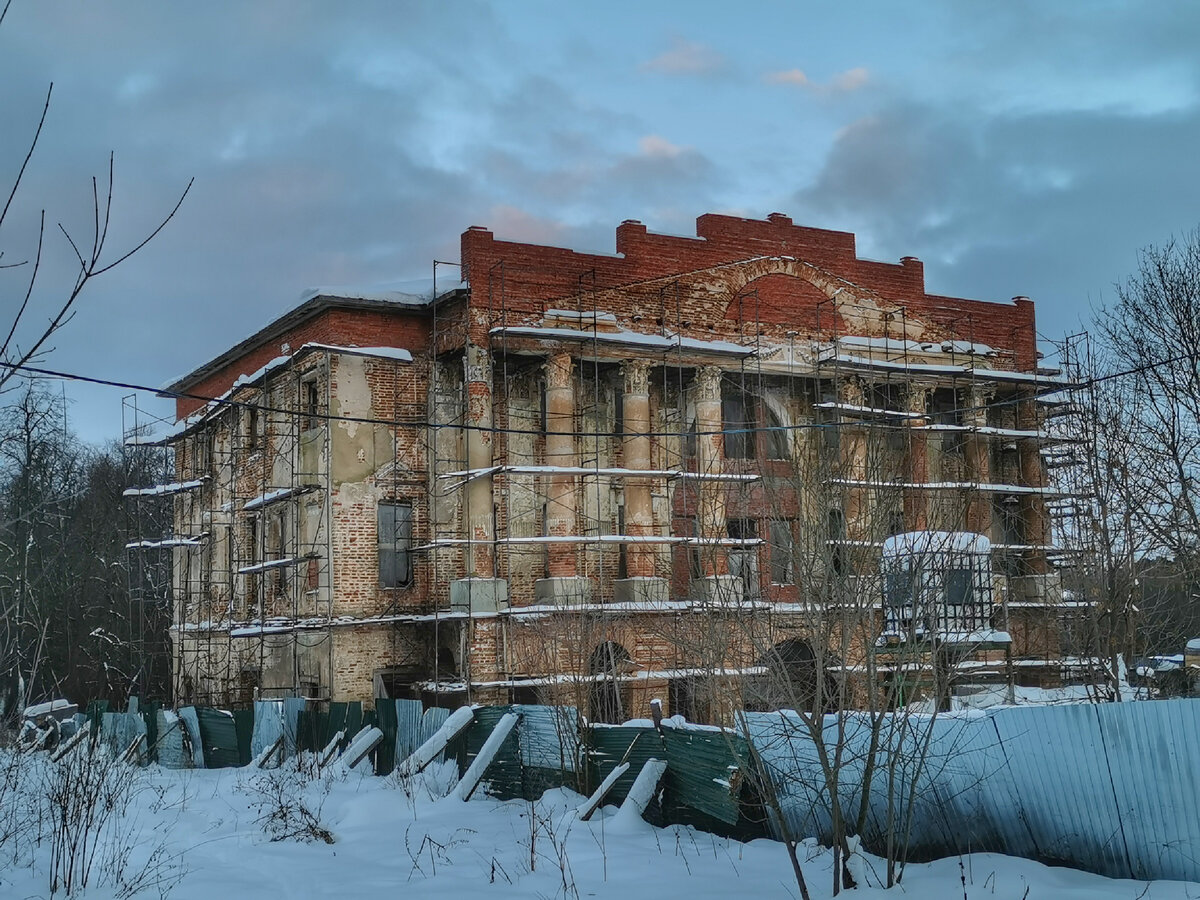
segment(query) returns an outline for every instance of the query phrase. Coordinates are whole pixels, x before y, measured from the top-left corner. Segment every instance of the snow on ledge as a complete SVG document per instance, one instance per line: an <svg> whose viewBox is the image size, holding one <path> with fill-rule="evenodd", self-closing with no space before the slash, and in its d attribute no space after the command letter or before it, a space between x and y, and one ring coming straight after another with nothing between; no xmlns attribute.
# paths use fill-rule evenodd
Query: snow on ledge
<svg viewBox="0 0 1200 900"><path fill-rule="evenodd" d="M123 491L123 496L127 497L140 496L159 496L193 490L202 487L205 479L198 479L188 481L165 484L142 488L129 488Z"/></svg>
<svg viewBox="0 0 1200 900"><path fill-rule="evenodd" d="M890 557L936 553L965 553L985 555L991 553L991 542L985 535L971 532L929 531L914 531L891 536L884 540L882 552L883 557Z"/></svg>

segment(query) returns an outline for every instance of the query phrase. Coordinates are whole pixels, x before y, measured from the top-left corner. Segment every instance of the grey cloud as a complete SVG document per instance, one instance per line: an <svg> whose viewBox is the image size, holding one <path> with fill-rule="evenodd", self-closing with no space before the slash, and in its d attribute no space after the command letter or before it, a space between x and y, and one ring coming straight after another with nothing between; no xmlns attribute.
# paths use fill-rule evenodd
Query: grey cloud
<svg viewBox="0 0 1200 900"><path fill-rule="evenodd" d="M895 259L906 254L924 257L931 290L997 300L1025 293L1039 301L1039 323L1049 335L1079 326L1080 312L1132 267L1136 249L1196 223L1180 217L1180 209L1200 210L1200 187L1194 179L1162 177L1163 173L1185 173L1200 136L1200 116L1196 112L1149 117L1100 112L978 119L969 110L903 106L855 124L840 134L816 183L796 194L796 201L811 215L859 231L861 247L872 255Z"/></svg>

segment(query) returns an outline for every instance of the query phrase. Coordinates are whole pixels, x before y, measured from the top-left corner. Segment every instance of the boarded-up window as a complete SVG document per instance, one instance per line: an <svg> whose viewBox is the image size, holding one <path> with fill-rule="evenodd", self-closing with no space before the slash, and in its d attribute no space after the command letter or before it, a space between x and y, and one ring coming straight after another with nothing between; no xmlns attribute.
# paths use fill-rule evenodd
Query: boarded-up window
<svg viewBox="0 0 1200 900"><path fill-rule="evenodd" d="M412 580L411 551L412 533L412 506L410 502L381 501L378 506L378 540L379 582L382 587L398 587L410 584Z"/></svg>

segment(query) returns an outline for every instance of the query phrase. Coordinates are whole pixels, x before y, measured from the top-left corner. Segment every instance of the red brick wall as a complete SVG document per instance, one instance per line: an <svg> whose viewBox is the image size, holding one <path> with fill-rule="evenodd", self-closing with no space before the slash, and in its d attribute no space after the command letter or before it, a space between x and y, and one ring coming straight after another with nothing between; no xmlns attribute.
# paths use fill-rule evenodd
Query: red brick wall
<svg viewBox="0 0 1200 900"><path fill-rule="evenodd" d="M938 325L947 336L1013 351L1017 369L1028 370L1036 366L1036 335L1032 302L1025 300L996 303L926 294L922 262L909 256L894 264L857 259L853 234L794 225L786 216L775 215L767 220L753 220L709 213L697 219L697 238L650 234L642 223L626 222L616 228L617 255L583 254L567 249L496 240L491 232L475 226L462 234L461 249L464 275L471 283L471 304L475 309L504 308L509 322L519 321L522 314L540 314L547 304L601 289L686 273L755 257L790 256L807 261L905 308L914 316ZM756 283L763 321L811 333L815 331L815 306L825 297L800 279L769 276ZM711 298L704 298L703 304L682 314L687 321L712 323ZM613 308L612 297L606 296L601 306L621 317L639 313L653 315L653 311Z"/></svg>
<svg viewBox="0 0 1200 900"><path fill-rule="evenodd" d="M381 311L346 309L328 309L275 337L188 388L187 393L207 397L216 397L225 393L239 376L251 374L282 354L281 348L286 342L293 353L307 343L321 343L342 346L383 346L411 349L415 355L424 351L430 340L430 320L427 313L414 310ZM176 412L178 420L186 417L204 405L204 401L190 398L178 398Z"/></svg>

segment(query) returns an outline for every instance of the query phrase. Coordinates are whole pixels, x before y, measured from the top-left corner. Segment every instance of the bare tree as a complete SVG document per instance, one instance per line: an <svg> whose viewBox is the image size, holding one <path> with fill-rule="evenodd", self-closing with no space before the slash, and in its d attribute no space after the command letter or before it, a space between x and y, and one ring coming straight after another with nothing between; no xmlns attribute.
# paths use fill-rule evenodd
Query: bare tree
<svg viewBox="0 0 1200 900"><path fill-rule="evenodd" d="M5 228L14 202L21 190L28 167L37 150L51 106L53 87L49 84L39 118L31 128L32 133L25 153L11 179L0 213L0 270L17 279L0 297L12 290L14 303L4 305L16 309L0 344L0 392L4 391L13 377L25 367L37 362L49 349L48 342L75 314L77 303L90 282L126 261L158 235L179 209L192 185L191 180L170 211L146 236L129 248L115 254L105 252L111 219L114 194L114 154L109 155L107 179L103 191L96 177L91 178L91 196L93 211L91 232L86 241L72 234L59 222L56 227L71 249L77 265L73 281L65 296L42 297L38 287L47 235L46 210L42 209L35 226L36 234L31 257L12 261L7 258ZM35 310L46 316L46 320L30 328L26 326ZM13 0L8 0L0 11L0 27L4 22Z"/></svg>
<svg viewBox="0 0 1200 900"><path fill-rule="evenodd" d="M6 326L0 326L0 395L16 387L16 379L42 360L51 349L52 338L71 321L89 283L123 263L147 245L177 213L192 185L190 180L170 211L139 242L114 254L107 247L114 196L114 155L109 154L107 179L103 185L93 176L91 186L92 218L90 233L86 238L72 234L61 223L55 226L71 250L76 266L70 285L63 293L41 289L39 280L45 264L44 251L48 239L46 212L43 208L37 220L22 230L28 239L11 238L14 202L22 191L29 166L37 151L51 107L53 84L48 85L39 118L29 126L30 138L5 191L0 190L0 277L9 279L0 285L4 308L15 310ZM10 713L24 679L33 673L28 664L42 656L45 636L31 646L40 648L31 659L27 636L19 636L27 623L29 579L22 579L22 589L8 596L15 599L17 620L8 620L0 644L23 660L18 665L0 667L0 700ZM24 454L28 462L34 445L28 439L33 435L43 436L42 424L30 418L44 417L50 411L27 388L13 408L13 415L26 426L8 432L0 449L11 458ZM30 247L24 258L13 259L10 249L23 243ZM0 9L0 27L4 24L13 1L7 0ZM69 453L59 473L69 472L76 455ZM8 552L19 557L29 548L9 546Z"/></svg>
<svg viewBox="0 0 1200 900"><path fill-rule="evenodd" d="M1087 418L1094 450L1089 456L1090 479L1096 495L1082 539L1092 544L1094 566L1086 579L1097 602L1095 620L1097 647L1111 670L1111 683L1117 684L1117 660L1147 649L1178 654L1200 626L1191 601L1200 585L1200 263L1200 230L1140 251L1137 272L1116 287L1116 301L1098 312L1099 348L1094 361L1083 370L1093 387Z"/></svg>

